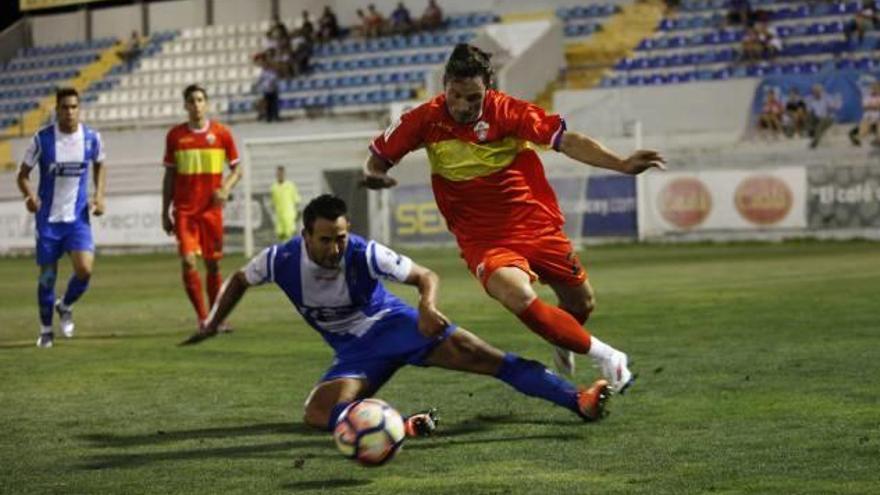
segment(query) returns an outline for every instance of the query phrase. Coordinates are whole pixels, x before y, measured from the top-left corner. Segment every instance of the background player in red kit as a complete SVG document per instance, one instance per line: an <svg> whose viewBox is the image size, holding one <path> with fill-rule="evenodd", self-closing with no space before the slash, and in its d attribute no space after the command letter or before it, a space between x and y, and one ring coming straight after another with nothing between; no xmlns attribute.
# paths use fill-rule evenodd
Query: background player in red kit
<svg viewBox="0 0 880 495"><path fill-rule="evenodd" d="M490 56L472 45L457 44L445 67L444 93L408 112L372 142L365 168L365 185L377 189L395 186L396 181L386 172L410 151L425 147L431 166L432 187L438 207L455 237L470 271L478 278L489 295L498 300L532 330L557 346L557 365L567 374L573 373L574 361L571 351L591 356L615 391L623 392L633 382L627 355L592 336L582 326L594 308L594 292L563 228L564 218L543 171L543 165L530 143L549 146L580 162L629 174L638 174L650 168L664 168L664 159L655 151L641 150L623 159L585 135L568 131L560 115L547 115L542 108L490 88L492 76ZM559 298L559 308L540 301L531 285L537 278L551 286Z"/></svg>
<svg viewBox="0 0 880 495"><path fill-rule="evenodd" d="M172 128L167 134L164 160L165 172L163 186L162 220L165 232L176 234L182 265L182 277L185 290L197 314L199 326L207 319L207 310L195 258L201 255L206 271L205 275L209 304L213 304L223 282L218 262L222 258L223 240L223 206L232 189L241 177L238 153L231 133L224 125L207 119L207 93L200 85L190 85L183 92L188 121ZM224 178L223 168L227 162L232 172ZM169 209L173 203L173 213Z"/></svg>

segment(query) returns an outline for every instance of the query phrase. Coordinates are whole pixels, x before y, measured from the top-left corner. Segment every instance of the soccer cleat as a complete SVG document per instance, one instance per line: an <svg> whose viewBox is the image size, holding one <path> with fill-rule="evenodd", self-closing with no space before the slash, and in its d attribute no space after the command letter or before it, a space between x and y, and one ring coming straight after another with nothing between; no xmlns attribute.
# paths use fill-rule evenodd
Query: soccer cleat
<svg viewBox="0 0 880 495"><path fill-rule="evenodd" d="M439 421L436 408L430 408L428 410L413 414L407 417L404 422L405 431L407 437L426 437L432 435L436 429Z"/></svg>
<svg viewBox="0 0 880 495"><path fill-rule="evenodd" d="M42 348L49 348L53 347L54 336L52 332L47 333L41 333L39 337L36 342L37 347Z"/></svg>
<svg viewBox="0 0 880 495"><path fill-rule="evenodd" d="M608 415L605 406L606 402L611 394L608 381L604 379L599 379L588 388L582 388L578 391L577 396L578 413L584 421L597 421Z"/></svg>
<svg viewBox="0 0 880 495"><path fill-rule="evenodd" d="M604 378L608 380L611 390L615 393L623 394L633 383L635 379L635 375L628 369L628 356L624 353L620 351L615 351L613 355L602 363L601 368L601 372Z"/></svg>
<svg viewBox="0 0 880 495"><path fill-rule="evenodd" d="M563 347L555 346L553 358L555 367L558 373L563 376L570 379L573 378L575 371L575 356L573 352Z"/></svg>
<svg viewBox="0 0 880 495"><path fill-rule="evenodd" d="M64 336L67 338L73 337L75 327L72 314L72 306L65 309L62 308L62 300L58 299L55 303L55 309L60 319L60 328Z"/></svg>

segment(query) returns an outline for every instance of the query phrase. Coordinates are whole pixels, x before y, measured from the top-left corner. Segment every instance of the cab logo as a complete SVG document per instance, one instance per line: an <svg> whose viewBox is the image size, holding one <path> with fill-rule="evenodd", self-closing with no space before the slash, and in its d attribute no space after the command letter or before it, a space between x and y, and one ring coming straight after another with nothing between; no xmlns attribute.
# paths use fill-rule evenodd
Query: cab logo
<svg viewBox="0 0 880 495"><path fill-rule="evenodd" d="M688 229L700 225L710 213L712 206L711 194L703 182L697 179L688 177L675 179L666 184L659 194L659 209L662 217L671 224L682 229Z"/></svg>
<svg viewBox="0 0 880 495"><path fill-rule="evenodd" d="M787 184L779 178L767 175L749 177L742 181L737 187L734 194L734 203L737 211L747 220L758 225L769 225L777 223L787 216L793 205L793 193Z"/></svg>

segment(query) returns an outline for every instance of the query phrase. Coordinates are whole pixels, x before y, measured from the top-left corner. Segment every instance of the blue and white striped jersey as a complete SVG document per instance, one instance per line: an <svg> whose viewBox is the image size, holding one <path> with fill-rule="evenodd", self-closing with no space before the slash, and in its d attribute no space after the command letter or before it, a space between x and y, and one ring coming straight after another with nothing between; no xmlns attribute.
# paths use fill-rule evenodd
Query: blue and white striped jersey
<svg viewBox="0 0 880 495"><path fill-rule="evenodd" d="M412 314L415 310L385 289L380 280L404 282L412 271L413 261L374 241L369 241L351 234L339 269L329 269L319 266L309 258L302 237L298 236L283 244L274 245L262 251L245 266L244 273L249 284L256 285L273 282L281 288L302 316L338 354L357 354L368 350L370 342L386 330L387 325L402 313Z"/></svg>
<svg viewBox="0 0 880 495"><path fill-rule="evenodd" d="M41 207L36 216L37 226L49 223L70 223L80 220L86 220L88 215L88 185L89 167L96 162L103 162L105 158L104 147L99 133L80 123L76 132L72 134L62 133L55 124L41 128L34 136L24 154L23 165L29 168L39 167L40 179L38 193L41 203Z"/></svg>

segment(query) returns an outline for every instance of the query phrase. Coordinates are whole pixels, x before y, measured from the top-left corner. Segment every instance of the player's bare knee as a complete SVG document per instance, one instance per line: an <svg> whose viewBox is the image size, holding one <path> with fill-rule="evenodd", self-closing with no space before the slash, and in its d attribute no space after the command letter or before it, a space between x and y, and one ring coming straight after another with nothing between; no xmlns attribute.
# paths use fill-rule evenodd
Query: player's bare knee
<svg viewBox="0 0 880 495"><path fill-rule="evenodd" d="M511 285L495 287L489 293L491 297L497 300L509 310L516 314L518 314L525 310L534 300L537 296L530 286L523 287Z"/></svg>
<svg viewBox="0 0 880 495"><path fill-rule="evenodd" d="M88 281L92 274L92 266L81 266L74 269L74 276L81 281Z"/></svg>
<svg viewBox="0 0 880 495"><path fill-rule="evenodd" d="M187 271L196 269L196 258L194 254L189 254L181 257L182 268Z"/></svg>
<svg viewBox="0 0 880 495"><path fill-rule="evenodd" d="M469 332L460 329L453 338L452 341L456 351L456 357L460 366L468 371L485 374L493 374L500 368L503 358L503 353Z"/></svg>

